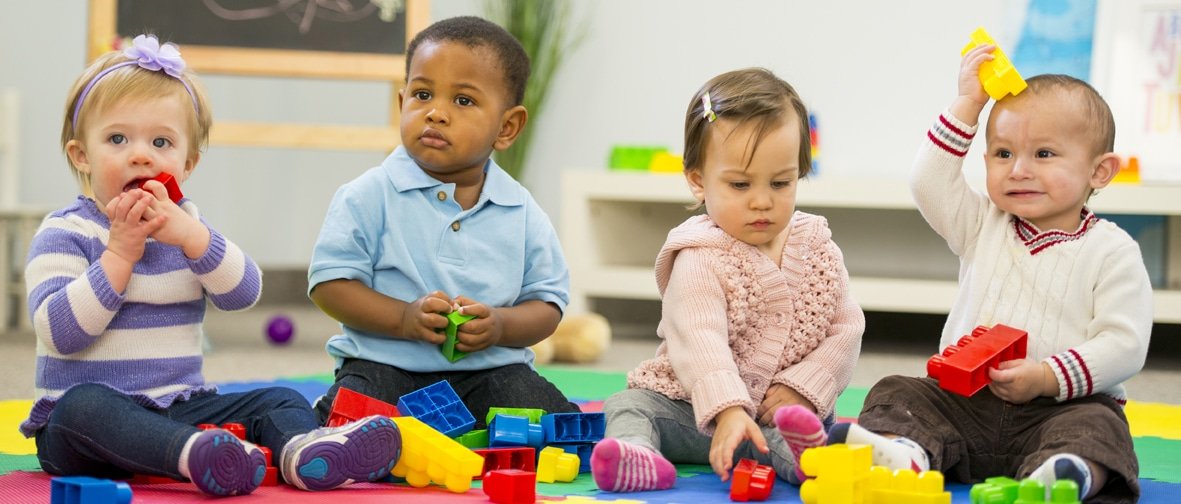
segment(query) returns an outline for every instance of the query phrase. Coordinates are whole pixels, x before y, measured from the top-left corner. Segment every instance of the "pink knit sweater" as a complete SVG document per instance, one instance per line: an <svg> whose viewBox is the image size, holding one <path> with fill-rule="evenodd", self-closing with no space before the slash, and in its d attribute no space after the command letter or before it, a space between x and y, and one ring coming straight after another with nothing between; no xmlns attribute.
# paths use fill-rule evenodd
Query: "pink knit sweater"
<svg viewBox="0 0 1181 504"><path fill-rule="evenodd" d="M728 235L706 215L692 217L671 231L656 261L656 278L663 302L658 334L663 340L655 357L640 364L628 377L628 387L653 390L676 400L689 400L693 405L698 429L707 434L714 430L714 416L730 406L741 405L753 416L771 384L781 383L797 391L815 405L822 419L834 411L837 396L847 385L858 356L865 321L863 312L848 293L848 275L824 217L795 212L779 267L759 250Z"/></svg>

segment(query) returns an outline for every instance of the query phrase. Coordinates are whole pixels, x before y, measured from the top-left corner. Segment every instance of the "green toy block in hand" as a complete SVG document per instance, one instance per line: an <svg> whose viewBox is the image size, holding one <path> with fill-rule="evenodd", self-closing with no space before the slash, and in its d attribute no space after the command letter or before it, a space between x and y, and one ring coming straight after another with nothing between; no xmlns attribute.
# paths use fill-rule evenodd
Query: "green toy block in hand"
<svg viewBox="0 0 1181 504"><path fill-rule="evenodd" d="M456 349L458 327L470 320L476 318L476 316L463 314L458 311L454 311L446 315L449 324L445 330L446 334L446 340L440 347L443 354L449 361L453 363L461 359L467 355L467 352L463 352Z"/></svg>

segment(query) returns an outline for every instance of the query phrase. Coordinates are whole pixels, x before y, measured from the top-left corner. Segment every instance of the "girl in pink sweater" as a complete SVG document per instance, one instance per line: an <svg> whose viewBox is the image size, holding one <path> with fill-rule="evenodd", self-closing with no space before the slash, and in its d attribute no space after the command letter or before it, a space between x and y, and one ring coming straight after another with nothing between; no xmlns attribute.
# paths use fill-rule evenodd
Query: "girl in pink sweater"
<svg viewBox="0 0 1181 504"><path fill-rule="evenodd" d="M686 117L684 171L693 196L706 211L671 230L655 264L657 282L663 301L657 354L628 375L628 389L609 397L603 408L607 416L607 438L597 445L591 459L594 478L600 490L620 492L667 489L675 483L674 463L709 464L725 482L736 459L749 458L773 467L782 478L798 483L797 462L803 449L825 443L826 423L831 425L836 398L848 383L860 349L865 316L848 292L848 274L824 218L795 211L796 186L811 168L808 115L800 98L791 86L766 69L746 69L721 74L705 84L691 100Z"/></svg>

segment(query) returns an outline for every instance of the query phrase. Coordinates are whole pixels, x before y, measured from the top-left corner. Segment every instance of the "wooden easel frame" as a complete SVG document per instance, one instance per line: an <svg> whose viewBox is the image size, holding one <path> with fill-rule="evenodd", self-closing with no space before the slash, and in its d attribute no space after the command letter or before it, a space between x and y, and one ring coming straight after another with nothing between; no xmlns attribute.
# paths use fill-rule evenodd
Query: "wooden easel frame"
<svg viewBox="0 0 1181 504"><path fill-rule="evenodd" d="M388 81L391 87L389 122L386 126L356 126L247 122L216 122L210 133L210 142L214 145L351 150L374 150L388 152L399 144L397 90L404 78L405 55L263 49L208 46L187 44L182 49L185 60L197 72L215 74ZM108 51L112 41L116 38L118 0L90 0L88 47L88 62ZM406 0L405 12L407 44L412 37L429 24L429 0Z"/></svg>

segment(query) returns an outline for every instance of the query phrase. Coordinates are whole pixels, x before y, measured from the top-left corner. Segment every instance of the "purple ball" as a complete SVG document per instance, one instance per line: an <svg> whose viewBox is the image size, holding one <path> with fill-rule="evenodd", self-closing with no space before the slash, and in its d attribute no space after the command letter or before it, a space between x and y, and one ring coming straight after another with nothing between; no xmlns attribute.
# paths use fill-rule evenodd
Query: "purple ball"
<svg viewBox="0 0 1181 504"><path fill-rule="evenodd" d="M276 315L270 318L266 326L266 336L271 343L281 345L289 343L293 338L295 331L293 322L289 317L282 315Z"/></svg>

